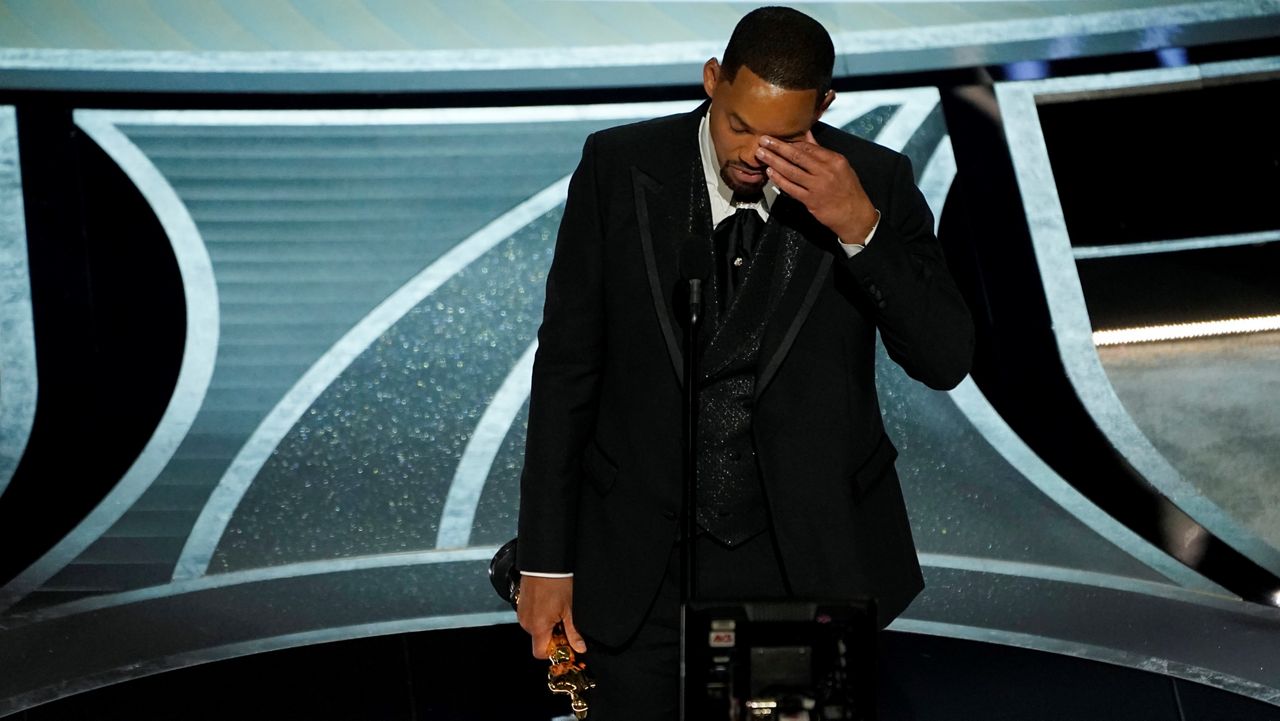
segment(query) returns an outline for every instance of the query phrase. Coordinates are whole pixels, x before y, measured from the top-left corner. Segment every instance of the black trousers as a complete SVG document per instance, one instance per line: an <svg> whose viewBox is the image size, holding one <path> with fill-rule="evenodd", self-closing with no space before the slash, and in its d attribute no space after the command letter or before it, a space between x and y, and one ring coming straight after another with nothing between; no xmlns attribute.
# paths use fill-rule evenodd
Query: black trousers
<svg viewBox="0 0 1280 721"><path fill-rule="evenodd" d="M581 657L599 684L589 697L590 721L673 721L678 718L679 696L680 597L681 579L680 555L678 546L672 550L665 577L639 630L623 646L609 647L587 636L588 652ZM697 577L696 585L699 598L732 599L785 599L790 595L771 532L765 532L731 549L704 535L695 539Z"/></svg>

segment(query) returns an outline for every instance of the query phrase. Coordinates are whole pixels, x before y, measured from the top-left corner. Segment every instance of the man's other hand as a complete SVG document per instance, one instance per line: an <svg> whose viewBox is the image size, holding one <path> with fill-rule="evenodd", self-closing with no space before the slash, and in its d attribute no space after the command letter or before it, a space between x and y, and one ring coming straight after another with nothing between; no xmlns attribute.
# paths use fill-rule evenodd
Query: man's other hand
<svg viewBox="0 0 1280 721"><path fill-rule="evenodd" d="M533 657L547 660L553 626L563 620L565 634L574 652L583 653L587 650L585 641L577 631L572 619L573 578L550 578L534 576L523 576L521 580L519 600L517 608L517 619L522 628L531 635Z"/></svg>
<svg viewBox="0 0 1280 721"><path fill-rule="evenodd" d="M844 242L861 244L876 222L876 210L867 196L856 173L843 155L819 146L809 131L802 140L787 142L763 135L756 153L757 159L766 164L768 175L781 190L802 203L815 218L832 231Z"/></svg>

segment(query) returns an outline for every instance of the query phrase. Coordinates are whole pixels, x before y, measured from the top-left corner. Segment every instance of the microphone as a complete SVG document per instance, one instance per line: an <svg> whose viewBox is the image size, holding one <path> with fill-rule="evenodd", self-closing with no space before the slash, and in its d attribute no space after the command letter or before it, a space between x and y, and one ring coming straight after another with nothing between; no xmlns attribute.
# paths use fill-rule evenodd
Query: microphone
<svg viewBox="0 0 1280 721"><path fill-rule="evenodd" d="M687 283L689 311L688 317L691 324L695 325L700 321L703 303L702 294L704 282L711 272L711 260L706 251L705 247L693 237L688 237L681 247L679 266L681 280Z"/></svg>

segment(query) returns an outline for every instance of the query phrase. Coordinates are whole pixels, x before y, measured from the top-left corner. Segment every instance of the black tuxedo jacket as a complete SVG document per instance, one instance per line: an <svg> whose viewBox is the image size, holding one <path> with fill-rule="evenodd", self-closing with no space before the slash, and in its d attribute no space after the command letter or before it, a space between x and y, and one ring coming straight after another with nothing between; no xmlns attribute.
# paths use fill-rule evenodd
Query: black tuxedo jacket
<svg viewBox="0 0 1280 721"><path fill-rule="evenodd" d="M547 285L546 301L534 368L525 464L521 482L519 567L524 570L574 573L574 620L580 631L609 645L620 644L637 628L662 579L676 534L681 503L681 400L683 333L672 303L679 281L680 246L711 234L697 136L706 103L695 111L598 132L589 137L572 180ZM797 596L877 598L881 626L901 612L923 585L895 467L896 451L884 432L874 379L875 333L878 328L889 355L913 377L939 390L955 386L968 371L973 341L972 320L944 264L930 212L915 185L910 162L899 154L820 123L812 129L818 144L846 155L882 218L873 240L862 252L848 259L832 234L789 197L779 196L770 212L788 242L800 244L793 276L766 325L757 368L752 432L783 566Z"/></svg>

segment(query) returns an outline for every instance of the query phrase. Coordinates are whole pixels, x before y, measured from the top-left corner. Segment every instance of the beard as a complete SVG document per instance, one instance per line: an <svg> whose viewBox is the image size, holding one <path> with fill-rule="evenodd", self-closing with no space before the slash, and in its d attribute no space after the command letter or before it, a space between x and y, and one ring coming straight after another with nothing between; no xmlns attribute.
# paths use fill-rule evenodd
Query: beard
<svg viewBox="0 0 1280 721"><path fill-rule="evenodd" d="M762 173L760 181L754 184L745 184L736 178L731 171L731 163L724 163L720 169L720 176L725 183L733 192L735 200L749 203L759 201L762 197L762 192L767 182L767 175ZM734 167L745 168L740 163Z"/></svg>

